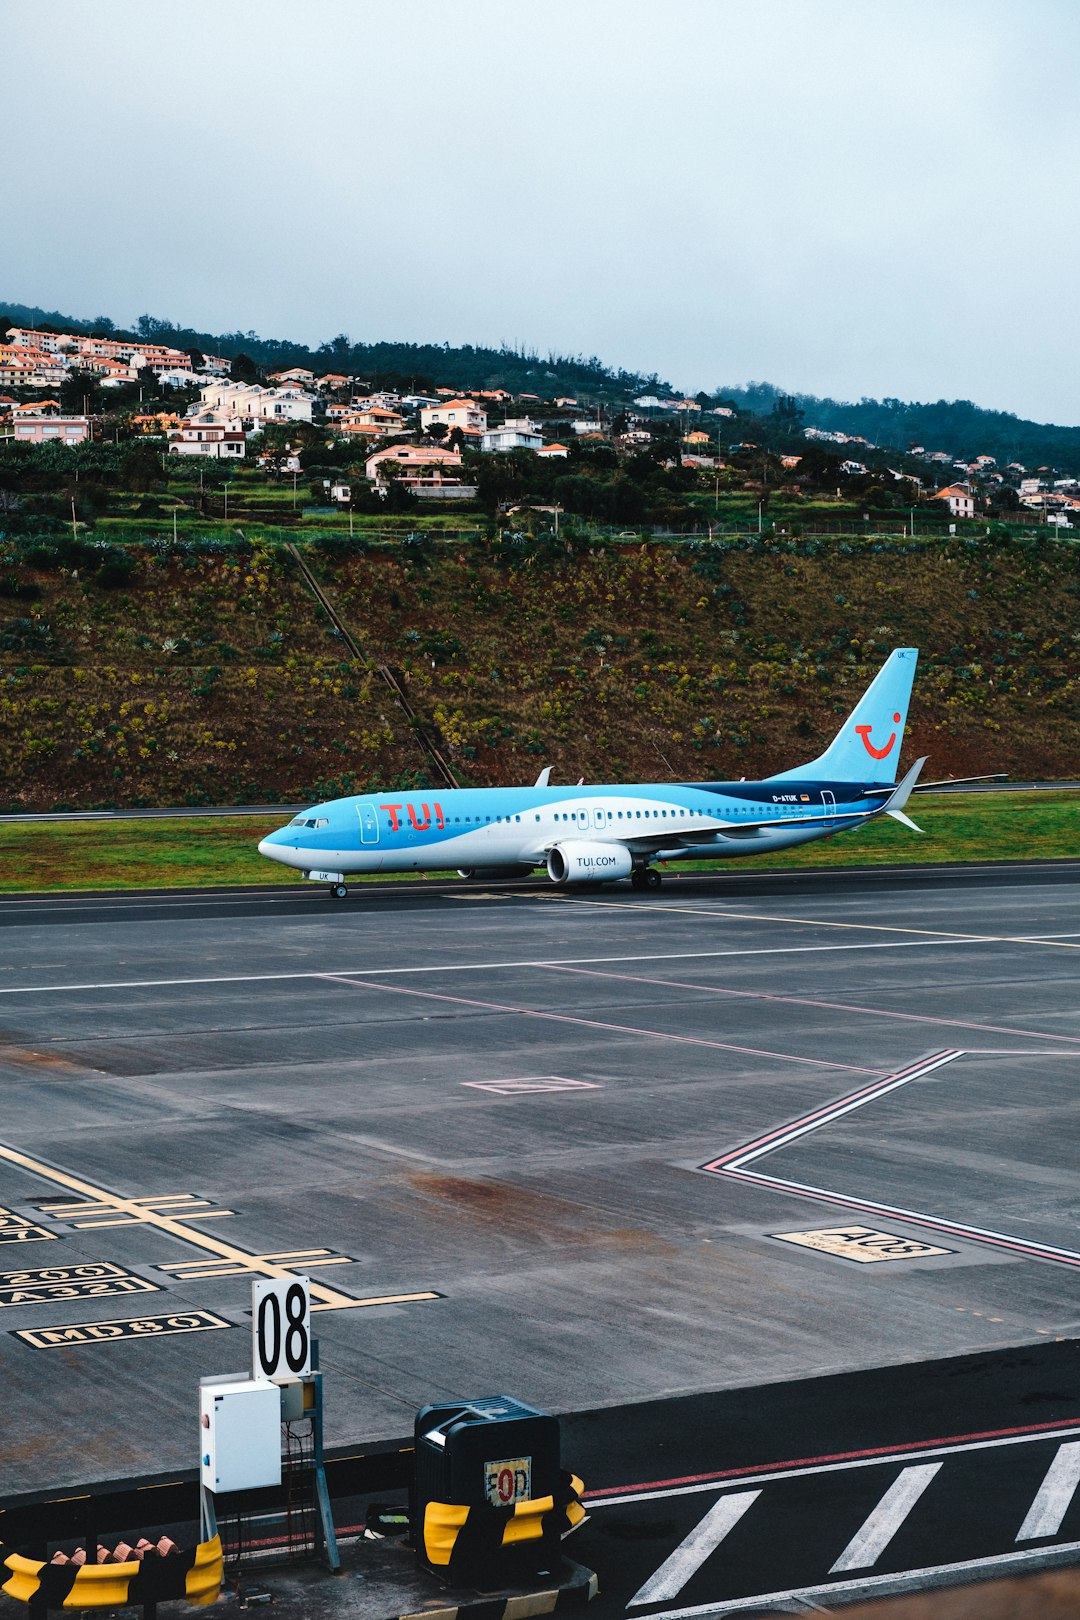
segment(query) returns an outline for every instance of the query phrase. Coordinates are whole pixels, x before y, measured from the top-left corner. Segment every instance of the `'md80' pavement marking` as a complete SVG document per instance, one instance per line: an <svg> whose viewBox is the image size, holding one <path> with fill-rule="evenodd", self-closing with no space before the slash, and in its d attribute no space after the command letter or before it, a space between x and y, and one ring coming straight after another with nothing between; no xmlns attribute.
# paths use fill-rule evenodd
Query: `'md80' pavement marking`
<svg viewBox="0 0 1080 1620"><path fill-rule="evenodd" d="M775 1240L807 1248L860 1263L906 1260L951 1254L957 1251L934 1245L898 1234L885 1232L858 1225L770 1234Z"/></svg>
<svg viewBox="0 0 1080 1620"><path fill-rule="evenodd" d="M210 1311L198 1310L189 1312L91 1323L69 1324L40 1329L9 1330L13 1336L35 1349L64 1348L88 1344L155 1337L183 1333L207 1331L235 1326L231 1322Z"/></svg>
<svg viewBox="0 0 1080 1620"><path fill-rule="evenodd" d="M66 1300L162 1290L157 1285L114 1264L103 1262L88 1262L72 1266L0 1271L0 1307L57 1302Z"/></svg>
<svg viewBox="0 0 1080 1620"><path fill-rule="evenodd" d="M47 1240L55 1240L58 1235L32 1223L23 1217L8 1209L0 1207L0 1244Z"/></svg>

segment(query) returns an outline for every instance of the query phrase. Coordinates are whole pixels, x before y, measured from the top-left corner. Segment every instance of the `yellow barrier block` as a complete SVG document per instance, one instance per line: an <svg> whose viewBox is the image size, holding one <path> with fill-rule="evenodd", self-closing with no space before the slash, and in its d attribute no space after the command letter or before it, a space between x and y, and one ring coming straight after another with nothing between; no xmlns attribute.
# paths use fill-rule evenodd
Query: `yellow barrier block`
<svg viewBox="0 0 1080 1620"><path fill-rule="evenodd" d="M141 1571L141 1563L135 1560L120 1564L84 1565L79 1571L70 1592L63 1602L63 1607L73 1609L123 1606L127 1604L129 1582Z"/></svg>
<svg viewBox="0 0 1080 1620"><path fill-rule="evenodd" d="M505 1547L543 1537L543 1515L554 1510L554 1497L549 1495L541 1498L522 1501L515 1504L512 1517L504 1527L501 1546Z"/></svg>
<svg viewBox="0 0 1080 1620"><path fill-rule="evenodd" d="M186 1574L185 1594L189 1602L195 1605L210 1605L217 1601L223 1580L223 1551L220 1537L216 1536L209 1541L198 1545L196 1549L194 1566Z"/></svg>
<svg viewBox="0 0 1080 1620"><path fill-rule="evenodd" d="M0 1590L17 1601L28 1602L38 1592L39 1574L44 1566L42 1562L29 1559L14 1553L9 1553L3 1561L11 1574Z"/></svg>
<svg viewBox="0 0 1080 1620"><path fill-rule="evenodd" d="M424 1542L426 1555L430 1563L437 1565L448 1565L458 1536L468 1517L470 1510L468 1506L428 1502L425 1509L424 1526Z"/></svg>

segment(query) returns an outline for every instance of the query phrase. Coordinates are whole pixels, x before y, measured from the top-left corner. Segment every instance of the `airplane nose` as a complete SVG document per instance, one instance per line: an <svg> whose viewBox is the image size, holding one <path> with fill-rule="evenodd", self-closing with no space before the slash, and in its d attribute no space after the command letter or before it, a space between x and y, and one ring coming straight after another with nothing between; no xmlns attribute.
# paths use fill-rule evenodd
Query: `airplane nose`
<svg viewBox="0 0 1080 1620"><path fill-rule="evenodd" d="M258 853L266 858L280 859L281 847L276 841L278 835L272 834L260 841L258 845Z"/></svg>

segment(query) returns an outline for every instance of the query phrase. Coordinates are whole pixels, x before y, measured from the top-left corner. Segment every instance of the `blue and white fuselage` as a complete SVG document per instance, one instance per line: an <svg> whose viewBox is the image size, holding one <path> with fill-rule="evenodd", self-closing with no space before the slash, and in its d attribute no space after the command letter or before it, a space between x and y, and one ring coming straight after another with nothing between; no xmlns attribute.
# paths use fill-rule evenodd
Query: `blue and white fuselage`
<svg viewBox="0 0 1080 1620"><path fill-rule="evenodd" d="M341 890L350 874L446 870L512 876L544 868L555 883L628 879L646 887L660 880L651 862L731 858L770 853L851 829L885 812L907 821L902 811L922 764L921 760L898 786L893 786L917 653L906 649L893 653L828 750L808 766L760 781L548 786L545 772L536 786L375 793L334 800L311 808L259 843L259 852Z"/></svg>

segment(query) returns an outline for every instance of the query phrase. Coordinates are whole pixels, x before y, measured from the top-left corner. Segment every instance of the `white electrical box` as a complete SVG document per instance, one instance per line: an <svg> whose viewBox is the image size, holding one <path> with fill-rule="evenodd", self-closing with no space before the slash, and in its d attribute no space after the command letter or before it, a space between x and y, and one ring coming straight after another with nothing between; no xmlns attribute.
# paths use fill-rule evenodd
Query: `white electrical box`
<svg viewBox="0 0 1080 1620"><path fill-rule="evenodd" d="M200 1381L200 1471L202 1484L211 1491L223 1493L279 1485L281 1481L281 1395L278 1386L255 1380L219 1378Z"/></svg>

